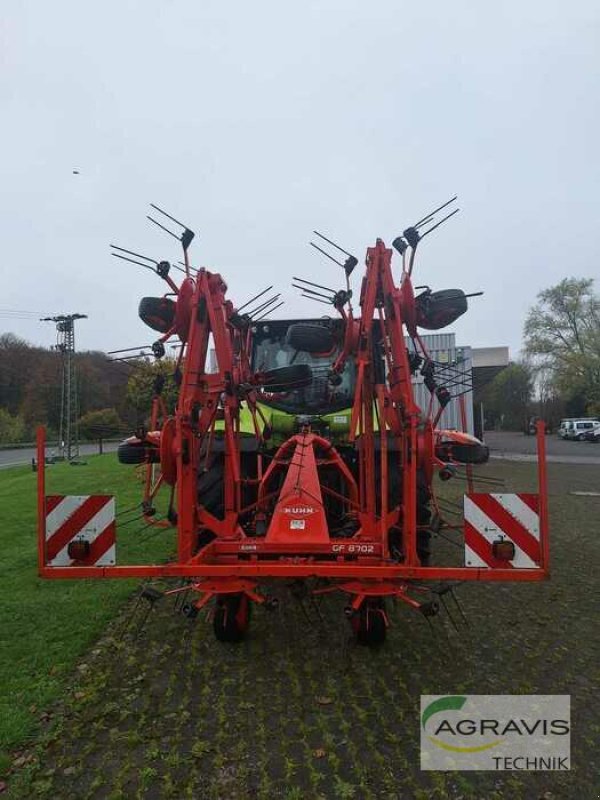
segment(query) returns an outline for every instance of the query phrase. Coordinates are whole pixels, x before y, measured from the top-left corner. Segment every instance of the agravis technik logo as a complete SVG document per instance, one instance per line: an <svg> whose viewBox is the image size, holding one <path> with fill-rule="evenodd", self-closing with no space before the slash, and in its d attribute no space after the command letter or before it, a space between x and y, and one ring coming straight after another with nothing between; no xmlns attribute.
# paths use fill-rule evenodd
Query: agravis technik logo
<svg viewBox="0 0 600 800"><path fill-rule="evenodd" d="M421 768L429 770L570 770L570 697L566 695L443 695L445 696L421 696Z"/></svg>

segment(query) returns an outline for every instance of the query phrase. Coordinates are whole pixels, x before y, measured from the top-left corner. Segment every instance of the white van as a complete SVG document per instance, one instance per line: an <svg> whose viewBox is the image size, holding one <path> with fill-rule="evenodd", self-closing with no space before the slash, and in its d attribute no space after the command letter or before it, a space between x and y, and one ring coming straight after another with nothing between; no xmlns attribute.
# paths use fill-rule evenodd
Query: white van
<svg viewBox="0 0 600 800"><path fill-rule="evenodd" d="M570 422L570 426L568 427L564 438L580 441L584 440L586 433L600 427L600 422L594 419L584 419L574 420Z"/></svg>
<svg viewBox="0 0 600 800"><path fill-rule="evenodd" d="M563 418L560 422L557 432L558 436L562 438L568 438L568 433L573 424L576 420L576 418Z"/></svg>

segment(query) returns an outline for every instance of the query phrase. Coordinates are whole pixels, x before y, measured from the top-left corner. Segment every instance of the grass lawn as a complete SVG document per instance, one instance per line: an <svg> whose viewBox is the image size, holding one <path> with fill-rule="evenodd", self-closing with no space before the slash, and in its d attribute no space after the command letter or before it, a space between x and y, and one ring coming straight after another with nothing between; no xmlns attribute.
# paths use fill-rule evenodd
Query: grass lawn
<svg viewBox="0 0 600 800"><path fill-rule="evenodd" d="M8 751L34 734L40 713L59 695L78 657L89 647L139 581L133 580L95 581L41 580L37 575L36 526L36 476L28 467L0 470L0 505L2 520L0 534L0 774L8 762ZM133 468L119 465L115 454L87 457L87 466L54 465L47 468L47 494L84 494L99 493L116 494L117 511L130 508L140 501L141 485ZM138 534L145 521L139 520L119 529L117 544L117 561L131 563L166 558L174 540L172 532L154 534L155 529L150 527ZM123 519L137 516L134 512Z"/></svg>

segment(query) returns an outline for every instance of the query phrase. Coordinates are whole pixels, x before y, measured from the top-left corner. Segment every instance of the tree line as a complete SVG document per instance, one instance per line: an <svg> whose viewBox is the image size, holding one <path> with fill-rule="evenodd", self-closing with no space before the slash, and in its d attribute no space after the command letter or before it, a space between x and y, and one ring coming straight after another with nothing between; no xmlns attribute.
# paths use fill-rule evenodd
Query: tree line
<svg viewBox="0 0 600 800"><path fill-rule="evenodd" d="M171 388L173 365L169 360L159 364L151 364L142 359L116 363L99 350L75 353L78 407L77 412L80 438L97 439L127 435L147 421L153 392L154 379L157 373L164 373L167 380L165 395L172 406L173 392ZM49 439L57 439L60 425L62 382L62 356L56 351L32 345L11 333L0 334L0 444L26 442L34 440L36 426L42 424L47 427Z"/></svg>
<svg viewBox="0 0 600 800"><path fill-rule="evenodd" d="M593 279L565 278L559 283L540 292L534 305L530 308L525 321L523 335L524 346L522 359L509 365L486 388L482 395L486 417L486 424L511 429L523 428L531 416L539 416L552 426L556 426L561 417L600 416L600 297L595 293Z"/></svg>

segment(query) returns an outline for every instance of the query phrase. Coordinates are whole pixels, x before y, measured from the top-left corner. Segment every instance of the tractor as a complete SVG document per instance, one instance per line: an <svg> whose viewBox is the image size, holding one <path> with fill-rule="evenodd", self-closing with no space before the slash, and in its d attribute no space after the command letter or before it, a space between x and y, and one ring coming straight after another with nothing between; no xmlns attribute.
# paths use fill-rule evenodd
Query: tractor
<svg viewBox="0 0 600 800"><path fill-rule="evenodd" d="M273 319L280 295L264 298L270 287L239 307L228 296L228 287L219 273L204 268L192 270L187 255L193 232L157 206L152 207L177 227L185 258L180 267L114 246L114 255L151 269L168 284L165 296L142 298L138 315L159 337L150 347L154 358L163 359L168 341L179 346L172 377L179 388L176 409L167 409L162 397L163 378L156 381L149 422L119 446L118 459L146 470L141 510L148 524L177 529L177 552L168 564L116 565L115 560L115 523L109 512L96 524L100 500L83 513L91 498L45 497L44 470L39 470L39 573L48 578L105 577L179 578L179 585L149 594L151 598L184 592L194 600L185 604L185 613L192 618L211 601L214 634L219 641L241 641L249 628L252 606L278 607L278 584L296 584L313 595L342 591L347 599L345 614L358 643L376 646L384 642L389 624L389 603L401 602L429 617L437 615L442 597L459 581L541 580L549 575L548 529L543 425L538 426L538 494L474 492L471 468L488 460L486 444L465 432L441 427L445 407L456 400L456 381L444 381L444 370L430 355L419 331L443 329L467 311L469 294L459 289L414 288L412 278L417 248L424 238L457 211L435 220L455 197L397 235L391 249L379 238L366 252L365 267L356 297L350 283L359 259L319 232L317 249L342 268L343 287L333 288L302 278L293 278L303 296L329 307L326 315L304 319ZM435 481L455 478L463 469L470 485L464 501L464 524L459 530L445 521L435 494ZM465 563L450 565L436 561L435 538L443 527L452 528L462 541ZM414 383L418 375L432 397L426 409L416 405ZM157 498L167 493L165 518L157 518ZM38 462L44 464L44 431L39 431ZM392 264L395 250L400 261L397 281ZM172 276L181 269L179 284Z"/></svg>

